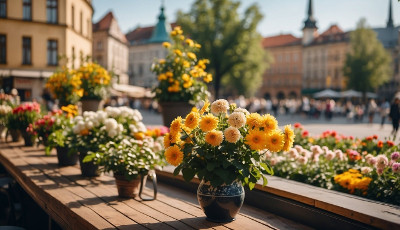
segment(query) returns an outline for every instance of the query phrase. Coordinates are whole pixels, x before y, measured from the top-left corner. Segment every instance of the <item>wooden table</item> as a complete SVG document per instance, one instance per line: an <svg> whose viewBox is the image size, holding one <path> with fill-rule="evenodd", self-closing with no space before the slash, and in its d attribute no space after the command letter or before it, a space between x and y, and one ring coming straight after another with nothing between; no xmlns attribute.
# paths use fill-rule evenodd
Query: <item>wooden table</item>
<svg viewBox="0 0 400 230"><path fill-rule="evenodd" d="M64 229L192 229L249 229L253 230L264 229L311 229L308 227L275 215L247 205L243 206L235 221L224 224L213 223L206 220L204 214L198 205L197 199L195 194L161 183L158 184L158 190L157 201L142 201L138 199L122 199L117 197L117 191L113 177L105 175L91 179L82 177L79 166L59 167L54 153L50 156L45 156L43 148L29 147L22 147L22 143L14 143L10 144L0 143L0 162L22 187L45 212Z"/></svg>

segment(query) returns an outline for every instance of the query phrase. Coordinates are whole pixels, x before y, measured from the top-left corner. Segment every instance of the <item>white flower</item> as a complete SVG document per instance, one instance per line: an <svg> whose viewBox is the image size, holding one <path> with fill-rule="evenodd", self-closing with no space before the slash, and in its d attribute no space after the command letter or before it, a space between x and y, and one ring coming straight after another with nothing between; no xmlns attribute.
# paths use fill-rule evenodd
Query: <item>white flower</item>
<svg viewBox="0 0 400 230"><path fill-rule="evenodd" d="M293 148L291 148L288 153L290 158L295 159L299 156L297 149Z"/></svg>
<svg viewBox="0 0 400 230"><path fill-rule="evenodd" d="M133 114L133 118L135 121L139 121L143 120L143 118L141 114L138 110L134 109L133 111L132 109Z"/></svg>
<svg viewBox="0 0 400 230"><path fill-rule="evenodd" d="M245 113L239 112L234 112L229 116L228 121L229 125L236 128L240 128L244 126L246 122L246 118L244 114Z"/></svg>
<svg viewBox="0 0 400 230"><path fill-rule="evenodd" d="M140 121L137 125L137 128L139 132L146 132L147 130L145 125L141 122Z"/></svg>
<svg viewBox="0 0 400 230"><path fill-rule="evenodd" d="M326 159L329 161L335 158L335 153L334 152L329 150L326 154Z"/></svg>
<svg viewBox="0 0 400 230"><path fill-rule="evenodd" d="M381 154L377 156L376 159L376 167L378 168L382 168L382 169L386 167L387 165L388 167L389 162L387 157L384 155Z"/></svg>
<svg viewBox="0 0 400 230"><path fill-rule="evenodd" d="M241 136L240 132L237 128L233 127L227 127L229 128L225 129L224 134L226 141L227 141L231 143L235 143L239 140Z"/></svg>
<svg viewBox="0 0 400 230"><path fill-rule="evenodd" d="M227 100L223 99L221 99L214 101L211 105L211 111L213 114L218 115L222 113L227 113L227 111L229 108L229 104Z"/></svg>
<svg viewBox="0 0 400 230"><path fill-rule="evenodd" d="M107 119L106 119L104 123L107 131L110 132L108 131L113 130L117 129L118 125L117 121L113 118L109 118Z"/></svg>
<svg viewBox="0 0 400 230"><path fill-rule="evenodd" d="M94 125L92 121L88 121L85 123L85 127L88 129L92 129Z"/></svg>
<svg viewBox="0 0 400 230"><path fill-rule="evenodd" d="M322 153L323 152L320 146L318 145L313 145L315 146L311 146L310 150L312 151L314 155L318 155Z"/></svg>
<svg viewBox="0 0 400 230"><path fill-rule="evenodd" d="M326 155L328 153L329 149L327 146L323 146L322 149L325 153Z"/></svg>
<svg viewBox="0 0 400 230"><path fill-rule="evenodd" d="M236 112L240 112L246 114L244 115L249 115L250 114L246 109L242 108L238 107L240 108L237 108L233 111Z"/></svg>
<svg viewBox="0 0 400 230"><path fill-rule="evenodd" d="M301 164L306 164L308 160L308 158L303 156L301 156L296 160Z"/></svg>
<svg viewBox="0 0 400 230"><path fill-rule="evenodd" d="M334 151L336 158L337 158L342 161L343 159L344 161L344 155L342 151L340 150L335 150L335 153Z"/></svg>
<svg viewBox="0 0 400 230"><path fill-rule="evenodd" d="M108 130L108 132L107 132L109 137L113 138L114 137L118 135L118 134L117 130L113 129L112 130Z"/></svg>
<svg viewBox="0 0 400 230"><path fill-rule="evenodd" d="M299 154L303 149L303 147L299 145L295 145L294 147L297 151Z"/></svg>
<svg viewBox="0 0 400 230"><path fill-rule="evenodd" d="M138 130L134 124L130 124L129 127L131 133L137 133L138 131Z"/></svg>
<svg viewBox="0 0 400 230"><path fill-rule="evenodd" d="M367 174L371 172L372 172L372 168L368 167L361 167L361 173L363 174Z"/></svg>

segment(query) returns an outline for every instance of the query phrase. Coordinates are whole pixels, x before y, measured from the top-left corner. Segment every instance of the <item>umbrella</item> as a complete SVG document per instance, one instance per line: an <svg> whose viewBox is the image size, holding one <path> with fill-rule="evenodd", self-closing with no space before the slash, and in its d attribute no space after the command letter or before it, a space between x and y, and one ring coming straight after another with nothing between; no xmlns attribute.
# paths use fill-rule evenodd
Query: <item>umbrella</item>
<svg viewBox="0 0 400 230"><path fill-rule="evenodd" d="M367 98L377 98L377 94L376 93L368 92L366 94Z"/></svg>
<svg viewBox="0 0 400 230"><path fill-rule="evenodd" d="M138 98L144 97L146 92L146 89L142 87L130 85L120 84L114 84L112 89L118 92L124 93L131 97Z"/></svg>
<svg viewBox="0 0 400 230"><path fill-rule="evenodd" d="M324 90L314 94L314 97L317 98L336 98L340 97L340 93L337 92L330 89L326 89Z"/></svg>
<svg viewBox="0 0 400 230"><path fill-rule="evenodd" d="M360 97L362 96L362 93L354 90L346 90L348 91L344 91L340 93L341 97L344 98Z"/></svg>

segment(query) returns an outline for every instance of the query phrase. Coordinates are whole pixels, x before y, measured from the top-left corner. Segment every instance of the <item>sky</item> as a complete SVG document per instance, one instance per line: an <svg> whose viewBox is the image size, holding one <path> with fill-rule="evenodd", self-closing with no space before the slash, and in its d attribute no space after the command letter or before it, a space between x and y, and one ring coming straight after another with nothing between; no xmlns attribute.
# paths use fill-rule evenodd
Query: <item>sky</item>
<svg viewBox="0 0 400 230"><path fill-rule="evenodd" d="M360 18L366 18L367 22L372 28L379 27L385 27L388 17L389 0L314 0L313 5L314 17L317 21L317 25L320 33L328 29L330 25L336 24L345 31L353 30ZM238 13L243 12L246 8L252 4L257 4L264 17L258 27L258 32L264 36L271 36L290 33L296 36L301 36L301 31L307 12L308 0L241 0L241 6ZM117 19L122 32L126 33L132 30L138 26L152 26L156 24L159 13L162 0L93 0L94 13L93 20L96 23L111 10ZM174 22L176 19L176 11L181 10L188 13L194 0L164 0L165 6L165 12L168 22ZM400 3L396 0L391 0L393 5L393 17L395 25L400 25Z"/></svg>

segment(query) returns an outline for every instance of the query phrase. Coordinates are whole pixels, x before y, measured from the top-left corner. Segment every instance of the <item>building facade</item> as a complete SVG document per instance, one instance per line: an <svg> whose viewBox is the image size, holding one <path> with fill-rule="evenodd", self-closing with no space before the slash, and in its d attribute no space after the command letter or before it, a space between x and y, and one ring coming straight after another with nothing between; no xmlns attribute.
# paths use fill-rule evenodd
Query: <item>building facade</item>
<svg viewBox="0 0 400 230"><path fill-rule="evenodd" d="M279 99L290 98L298 98L301 94L302 64L302 50L301 39L289 34L281 35L269 37L263 39L263 48L272 55L273 59L269 69L264 72L262 86L258 96L266 98L275 98Z"/></svg>
<svg viewBox="0 0 400 230"><path fill-rule="evenodd" d="M8 94L13 87L17 89L22 100L25 101L36 99L40 99L46 79L61 65L66 64L72 65L72 59L75 66L79 65L79 58L74 58L80 53L91 56L92 52L92 21L93 9L90 0L2 0L0 3L0 87Z"/></svg>
<svg viewBox="0 0 400 230"><path fill-rule="evenodd" d="M122 84L129 84L128 73L128 54L129 56L128 42L124 34L122 33L117 21L114 16L112 12L109 12L101 19L97 23L93 25L93 58L97 63L101 65L109 71L115 74L117 83Z"/></svg>
<svg viewBox="0 0 400 230"><path fill-rule="evenodd" d="M167 54L167 50L162 45L163 42L170 42L169 34L171 30L171 25L166 20L164 13L164 8L162 5L160 14L158 18L158 22L155 27L150 27L138 28L126 34L126 36L129 42L129 83L133 85L148 88L154 87L157 83L156 75L151 71L151 67L154 60L157 59L165 58Z"/></svg>

